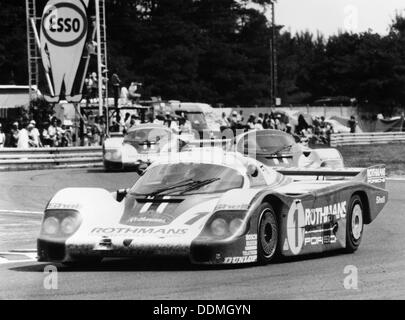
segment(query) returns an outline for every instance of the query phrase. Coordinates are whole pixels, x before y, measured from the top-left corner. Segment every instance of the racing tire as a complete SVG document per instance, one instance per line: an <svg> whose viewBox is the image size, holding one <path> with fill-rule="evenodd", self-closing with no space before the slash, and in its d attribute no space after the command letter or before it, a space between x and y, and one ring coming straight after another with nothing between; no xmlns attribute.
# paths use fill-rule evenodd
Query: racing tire
<svg viewBox="0 0 405 320"><path fill-rule="evenodd" d="M265 265L270 263L277 256L278 250L277 246L279 241L279 226L276 214L272 207L269 203L263 203L258 209L259 216L258 231L258 263L261 265Z"/></svg>
<svg viewBox="0 0 405 320"><path fill-rule="evenodd" d="M348 253L354 253L359 247L362 239L364 228L364 207L363 203L361 199L358 195L354 195L351 199L347 216L346 225L346 246L345 251Z"/></svg>

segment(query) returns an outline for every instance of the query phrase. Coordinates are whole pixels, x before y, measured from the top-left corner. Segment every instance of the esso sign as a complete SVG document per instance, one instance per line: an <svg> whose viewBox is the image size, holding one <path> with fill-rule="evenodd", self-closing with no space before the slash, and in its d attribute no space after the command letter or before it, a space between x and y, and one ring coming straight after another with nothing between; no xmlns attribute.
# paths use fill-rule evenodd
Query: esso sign
<svg viewBox="0 0 405 320"><path fill-rule="evenodd" d="M42 20L42 32L46 39L55 46L64 47L74 46L82 40L87 34L88 25L86 12L79 7L72 3L65 3L58 3L45 11Z"/></svg>

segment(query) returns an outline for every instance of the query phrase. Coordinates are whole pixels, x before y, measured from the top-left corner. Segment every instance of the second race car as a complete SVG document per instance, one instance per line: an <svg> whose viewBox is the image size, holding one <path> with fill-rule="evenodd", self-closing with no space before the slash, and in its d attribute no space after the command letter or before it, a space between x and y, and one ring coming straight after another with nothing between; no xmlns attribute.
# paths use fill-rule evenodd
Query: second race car
<svg viewBox="0 0 405 320"><path fill-rule="evenodd" d="M335 169L344 167L344 161L342 156L338 150L330 148L318 149L311 149L301 144L296 142L293 136L285 132L278 130L254 130L238 135L229 146L227 150L238 152L246 156L254 158L265 164L266 166L273 167L324 168L333 168Z"/></svg>

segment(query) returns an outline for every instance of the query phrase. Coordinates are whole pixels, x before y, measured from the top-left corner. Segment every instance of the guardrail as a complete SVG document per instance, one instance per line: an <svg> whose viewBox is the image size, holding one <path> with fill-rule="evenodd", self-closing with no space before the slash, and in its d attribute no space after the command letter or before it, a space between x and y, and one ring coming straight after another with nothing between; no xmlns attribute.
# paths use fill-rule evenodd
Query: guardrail
<svg viewBox="0 0 405 320"><path fill-rule="evenodd" d="M59 168L57 169L68 168L80 168L97 167L102 166L102 147L77 147L75 148L50 148L28 149L0 149L0 171L25 170L50 169Z"/></svg>
<svg viewBox="0 0 405 320"><path fill-rule="evenodd" d="M333 134L331 137L331 147L345 146L350 145L360 145L381 144L392 143L405 142L405 132L394 132L382 133L376 132L378 133L360 133L352 134L348 133L340 134Z"/></svg>

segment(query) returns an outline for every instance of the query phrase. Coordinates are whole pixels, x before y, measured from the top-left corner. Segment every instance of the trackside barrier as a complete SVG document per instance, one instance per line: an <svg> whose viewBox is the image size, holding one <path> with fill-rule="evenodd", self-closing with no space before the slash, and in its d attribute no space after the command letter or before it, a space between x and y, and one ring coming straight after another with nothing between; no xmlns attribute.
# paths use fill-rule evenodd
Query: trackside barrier
<svg viewBox="0 0 405 320"><path fill-rule="evenodd" d="M76 147L74 148L49 148L27 149L0 149L0 171L34 170L43 169L81 168L98 167L102 166L102 147Z"/></svg>
<svg viewBox="0 0 405 320"><path fill-rule="evenodd" d="M352 145L364 145L379 144L396 143L405 142L405 132L389 132L387 133L361 133L351 134L347 133L341 134L333 134L331 137L331 147L345 146Z"/></svg>

